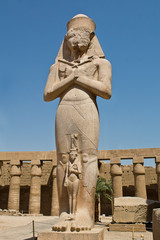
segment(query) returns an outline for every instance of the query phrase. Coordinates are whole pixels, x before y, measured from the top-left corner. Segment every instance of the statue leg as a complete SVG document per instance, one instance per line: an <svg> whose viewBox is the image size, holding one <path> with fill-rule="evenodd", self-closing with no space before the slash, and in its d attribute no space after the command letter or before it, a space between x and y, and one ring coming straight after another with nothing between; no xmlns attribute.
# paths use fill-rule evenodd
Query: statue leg
<svg viewBox="0 0 160 240"><path fill-rule="evenodd" d="M66 212L67 213L69 209L68 206L68 194L67 189L64 185L65 173L65 169L66 165L62 163L62 165L60 160L60 162L57 166L57 185L59 201L59 212L60 216L63 212Z"/></svg>
<svg viewBox="0 0 160 240"><path fill-rule="evenodd" d="M79 187L79 179L78 179L74 181L73 184L73 211L72 212L74 216L75 217L77 205L77 198Z"/></svg>
<svg viewBox="0 0 160 240"><path fill-rule="evenodd" d="M71 216L72 210L72 202L73 188L73 184L68 178L68 186L67 186L69 201L69 213Z"/></svg>
<svg viewBox="0 0 160 240"><path fill-rule="evenodd" d="M89 152L91 153L85 153L87 152L82 153L82 162L83 166L82 179L80 183L79 192L78 190L77 204L76 219L75 217L76 223L73 225L77 226L75 228L76 231L83 230L89 230L94 227L95 199L95 193L97 178L98 173L97 160L97 156L94 149L92 152L90 148ZM83 154L85 155L84 159L84 163L83 160Z"/></svg>
<svg viewBox="0 0 160 240"><path fill-rule="evenodd" d="M58 223L53 226L53 230L56 231L65 231L67 227L65 220L68 216L69 208L69 201L68 196L67 187L64 186L64 183L66 171L66 164L68 160L68 154L58 154L57 152L57 158L58 162L57 167L57 184L59 203L59 213L60 215Z"/></svg>

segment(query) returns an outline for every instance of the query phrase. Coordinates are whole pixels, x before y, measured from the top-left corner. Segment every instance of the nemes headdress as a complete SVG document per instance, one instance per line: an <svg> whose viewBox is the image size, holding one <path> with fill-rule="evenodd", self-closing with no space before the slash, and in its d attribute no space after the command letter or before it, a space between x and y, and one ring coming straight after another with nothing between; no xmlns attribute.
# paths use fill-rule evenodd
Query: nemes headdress
<svg viewBox="0 0 160 240"><path fill-rule="evenodd" d="M75 16L67 23L67 31L72 30L70 29L85 28L87 29L91 32L89 33L94 33L96 26L93 20L87 16L83 14L79 14ZM93 38L92 38L88 49L87 52L88 57L97 57L104 58L104 54L102 50L98 40L95 34L93 34ZM60 49L56 58L56 61L58 61L58 59L64 59L68 61L70 61L70 49L68 48L66 36L65 37L61 45Z"/></svg>

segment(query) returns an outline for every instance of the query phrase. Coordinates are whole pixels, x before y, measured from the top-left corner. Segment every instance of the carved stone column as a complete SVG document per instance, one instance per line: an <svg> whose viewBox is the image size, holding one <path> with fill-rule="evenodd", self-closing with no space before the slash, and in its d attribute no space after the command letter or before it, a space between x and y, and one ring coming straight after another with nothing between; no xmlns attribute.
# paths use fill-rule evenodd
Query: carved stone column
<svg viewBox="0 0 160 240"><path fill-rule="evenodd" d="M144 198L147 199L146 187L145 178L145 173L144 162L144 158L142 157L135 157L133 160L133 170L135 186L135 196L138 197Z"/></svg>
<svg viewBox="0 0 160 240"><path fill-rule="evenodd" d="M157 179L158 193L158 201L160 201L160 156L158 157L156 157L156 167Z"/></svg>
<svg viewBox="0 0 160 240"><path fill-rule="evenodd" d="M112 159L110 163L111 165L111 171L110 169L112 180L112 184L113 194L113 198L121 197L123 196L122 191L122 175L121 164L121 160L118 158L114 158L116 159Z"/></svg>
<svg viewBox="0 0 160 240"><path fill-rule="evenodd" d="M21 161L19 160L12 160L10 161L11 167L10 174L11 176L9 192L8 207L8 209L11 209L19 211L20 194L20 183L21 167Z"/></svg>
<svg viewBox="0 0 160 240"><path fill-rule="evenodd" d="M29 213L32 214L40 214L41 192L41 161L39 160L32 160L31 163L31 181L30 190L29 207Z"/></svg>
<svg viewBox="0 0 160 240"><path fill-rule="evenodd" d="M52 183L52 194L51 209L51 216L59 216L59 207L58 196L57 185L56 170L56 166L53 166L52 179L53 180Z"/></svg>

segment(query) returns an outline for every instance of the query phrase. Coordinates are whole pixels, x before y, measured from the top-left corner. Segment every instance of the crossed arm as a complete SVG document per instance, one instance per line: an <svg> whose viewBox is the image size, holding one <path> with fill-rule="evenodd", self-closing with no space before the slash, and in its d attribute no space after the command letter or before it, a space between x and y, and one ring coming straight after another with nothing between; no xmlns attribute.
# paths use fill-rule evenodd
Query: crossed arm
<svg viewBox="0 0 160 240"><path fill-rule="evenodd" d="M99 58L95 60L95 64L97 64L98 68L98 82L97 80L89 79L88 77L79 75L77 69L73 70L73 72L67 77L60 81L58 75L58 70L56 64L55 64L51 66L47 82L44 93L44 100L47 101L51 101L57 98L58 97L72 85L75 84L81 86L90 92L103 98L108 99L111 97L111 64L107 60Z"/></svg>

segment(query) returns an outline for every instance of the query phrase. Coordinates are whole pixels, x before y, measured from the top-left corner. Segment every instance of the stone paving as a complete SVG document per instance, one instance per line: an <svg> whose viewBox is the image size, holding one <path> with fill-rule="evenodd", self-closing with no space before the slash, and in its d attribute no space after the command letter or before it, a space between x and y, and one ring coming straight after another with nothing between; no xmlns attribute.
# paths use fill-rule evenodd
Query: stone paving
<svg viewBox="0 0 160 240"><path fill-rule="evenodd" d="M58 217L44 216L0 216L0 240L31 240L33 236L32 227L32 222L34 219L35 223L35 235L36 237L38 232L45 231L49 229L58 221ZM109 232L106 227L105 234L105 240L132 240L132 233L128 232ZM140 240L140 238L141 234L145 235L144 236L144 240L153 240L152 234L153 233L148 231L144 233L143 233L139 233L139 232L135 233L135 239L133 240ZM104 227L103 223L96 226L99 227Z"/></svg>

